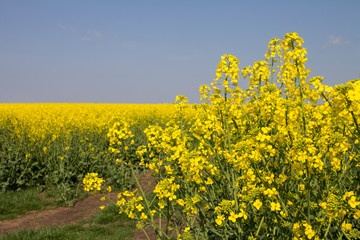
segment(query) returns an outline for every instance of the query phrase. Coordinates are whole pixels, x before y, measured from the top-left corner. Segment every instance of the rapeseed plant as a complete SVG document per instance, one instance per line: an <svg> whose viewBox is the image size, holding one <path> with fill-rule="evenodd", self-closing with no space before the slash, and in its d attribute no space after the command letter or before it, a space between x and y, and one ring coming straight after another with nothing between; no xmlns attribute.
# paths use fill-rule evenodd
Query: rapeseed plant
<svg viewBox="0 0 360 240"><path fill-rule="evenodd" d="M281 39L276 38L270 41L264 60L241 70L242 77L249 80L249 86L245 91L237 87L240 75L239 61L235 56L227 54L222 56L211 85L199 87L203 104L194 106L194 114L190 117L185 112L190 108L185 97L176 97L177 114L165 126L151 125L144 131L148 142L137 149L137 153L142 159L141 163L152 171L157 180L154 199L148 201L138 183L139 190L121 199L120 210L138 221L138 228L153 227L159 239L273 239L347 239L360 238L360 202L359 198L360 180L359 148L360 84L359 79L334 87L324 86L322 77L309 78L310 69L306 69L307 52L302 39L297 33L288 33ZM113 142L129 142L130 133L114 136ZM130 166L137 182L132 161L124 150L120 154L126 154L125 160ZM161 225L161 218L167 219L165 229Z"/></svg>

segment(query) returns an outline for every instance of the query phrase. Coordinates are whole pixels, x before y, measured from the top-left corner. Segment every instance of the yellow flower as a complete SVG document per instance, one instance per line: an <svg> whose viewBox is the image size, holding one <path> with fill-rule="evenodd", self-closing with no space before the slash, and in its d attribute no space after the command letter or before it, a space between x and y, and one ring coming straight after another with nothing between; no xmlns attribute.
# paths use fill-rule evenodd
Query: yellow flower
<svg viewBox="0 0 360 240"><path fill-rule="evenodd" d="M183 206L185 205L185 203L183 199L178 199L176 202L178 205Z"/></svg>
<svg viewBox="0 0 360 240"><path fill-rule="evenodd" d="M146 214L143 212L142 213L140 217L140 219L144 220L148 218Z"/></svg>
<svg viewBox="0 0 360 240"><path fill-rule="evenodd" d="M240 209L240 214L239 212L238 216L244 218L246 220L248 217L246 213L243 209Z"/></svg>
<svg viewBox="0 0 360 240"><path fill-rule="evenodd" d="M138 204L136 207L139 212L140 212L145 208L141 205L143 204Z"/></svg>
<svg viewBox="0 0 360 240"><path fill-rule="evenodd" d="M360 217L360 210L356 209L355 209L354 213L354 217L355 219L359 219Z"/></svg>
<svg viewBox="0 0 360 240"><path fill-rule="evenodd" d="M207 211L209 211L210 207L208 204L203 208Z"/></svg>
<svg viewBox="0 0 360 240"><path fill-rule="evenodd" d="M231 212L229 217L228 218L230 221L235 222L236 222L236 219L239 218L239 215L234 213L235 212Z"/></svg>
<svg viewBox="0 0 360 240"><path fill-rule="evenodd" d="M126 200L123 198L119 200L118 200L116 204L120 207L124 206L126 204Z"/></svg>
<svg viewBox="0 0 360 240"><path fill-rule="evenodd" d="M128 197L134 196L134 193L133 192L125 191L125 193L124 191L122 195Z"/></svg>
<svg viewBox="0 0 360 240"><path fill-rule="evenodd" d="M350 223L346 223L345 220L342 224L342 229L345 231L350 231L352 228L352 224Z"/></svg>
<svg viewBox="0 0 360 240"><path fill-rule="evenodd" d="M296 232L298 232L300 229L300 224L298 223L294 223L293 227L293 231Z"/></svg>
<svg viewBox="0 0 360 240"><path fill-rule="evenodd" d="M105 205L101 205L103 206L100 206L100 208L102 211L105 207Z"/></svg>
<svg viewBox="0 0 360 240"><path fill-rule="evenodd" d="M161 209L165 207L166 206L166 202L162 199L158 202L158 204Z"/></svg>
<svg viewBox="0 0 360 240"><path fill-rule="evenodd" d="M255 199L257 200L253 203L253 205L258 211L260 209L263 204L262 203L259 199Z"/></svg>
<svg viewBox="0 0 360 240"><path fill-rule="evenodd" d="M107 191L110 193L112 190L111 186L108 186Z"/></svg>
<svg viewBox="0 0 360 240"><path fill-rule="evenodd" d="M280 211L281 210L280 207L280 203L271 202L271 211Z"/></svg>
<svg viewBox="0 0 360 240"><path fill-rule="evenodd" d="M99 178L97 173L89 173L84 177L83 182L84 190L87 191L91 191L95 190L100 191L101 189L101 183L105 181L101 178Z"/></svg>
<svg viewBox="0 0 360 240"><path fill-rule="evenodd" d="M356 208L359 204L360 206L360 202L358 201L356 201L356 197L355 196L351 196L350 200L348 201L349 205L353 208Z"/></svg>
<svg viewBox="0 0 360 240"><path fill-rule="evenodd" d="M309 238L307 239L312 239L316 233L312 228L312 226L306 223L303 224L303 225L305 228L305 235Z"/></svg>
<svg viewBox="0 0 360 240"><path fill-rule="evenodd" d="M207 192L207 191L206 187L202 186L199 188L199 191L203 192ZM171 199L170 198L170 200L171 200Z"/></svg>
<svg viewBox="0 0 360 240"><path fill-rule="evenodd" d="M224 219L225 221L225 217L222 215L218 215L215 221L217 225L221 226L223 221Z"/></svg>
<svg viewBox="0 0 360 240"><path fill-rule="evenodd" d="M318 204L320 205L319 206L326 210L327 206L327 203L326 202L322 202Z"/></svg>
<svg viewBox="0 0 360 240"><path fill-rule="evenodd" d="M105 201L105 197L103 197L99 200L104 201Z"/></svg>
<svg viewBox="0 0 360 240"><path fill-rule="evenodd" d="M128 213L128 217L132 219L134 219L135 218L135 214L131 211Z"/></svg>
<svg viewBox="0 0 360 240"><path fill-rule="evenodd" d="M209 185L213 184L213 180L209 177L208 177L206 182L205 180L205 184Z"/></svg>
<svg viewBox="0 0 360 240"><path fill-rule="evenodd" d="M346 192L343 197L343 200L347 200L345 199L354 195L354 191L349 191L351 192Z"/></svg>
<svg viewBox="0 0 360 240"><path fill-rule="evenodd" d="M268 195L271 199L272 196L277 194L277 190L274 188L271 189L269 188L263 191L264 196L265 195Z"/></svg>

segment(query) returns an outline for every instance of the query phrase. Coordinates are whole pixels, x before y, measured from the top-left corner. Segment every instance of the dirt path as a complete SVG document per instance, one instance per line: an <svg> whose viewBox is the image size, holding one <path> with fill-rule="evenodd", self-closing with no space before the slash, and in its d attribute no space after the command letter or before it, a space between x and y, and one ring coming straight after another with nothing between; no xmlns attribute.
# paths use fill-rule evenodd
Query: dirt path
<svg viewBox="0 0 360 240"><path fill-rule="evenodd" d="M104 202L100 201L101 195L95 195L90 194L90 196L83 200L78 202L72 207L60 207L52 210L36 211L31 211L24 215L11 220L0 221L0 236L6 233L22 229L38 228L42 227L61 226L72 224L81 220L91 218L94 214ZM140 183L144 191L147 193L151 192L154 188L154 181L150 172L148 172L140 176ZM147 239L145 235L142 231L135 230L135 236L134 240L143 240ZM150 230L147 231L151 239L156 239L155 234ZM112 199L116 199L117 193L111 193L110 195Z"/></svg>
<svg viewBox="0 0 360 240"><path fill-rule="evenodd" d="M0 223L0 235L13 231L18 230L25 228L37 228L47 226L61 226L66 225L88 218L92 217L95 212L99 210L99 206L100 206L104 203L100 201L100 195L91 195L84 200L78 202L72 207L61 207L54 209L50 210L38 211L31 211L23 216L19 216L15 219L2 221ZM117 193L112 193L112 197L116 198Z"/></svg>

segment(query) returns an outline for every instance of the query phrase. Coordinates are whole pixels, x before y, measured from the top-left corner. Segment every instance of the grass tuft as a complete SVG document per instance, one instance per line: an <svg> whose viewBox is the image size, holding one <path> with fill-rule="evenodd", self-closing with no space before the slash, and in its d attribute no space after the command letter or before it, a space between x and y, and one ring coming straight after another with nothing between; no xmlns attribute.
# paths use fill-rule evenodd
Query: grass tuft
<svg viewBox="0 0 360 240"><path fill-rule="evenodd" d="M124 214L119 214L119 208L117 205L110 204L104 208L105 209L101 211L96 213L93 219L93 223L98 224L107 224L112 223L118 221L123 222L127 222L132 221Z"/></svg>
<svg viewBox="0 0 360 240"><path fill-rule="evenodd" d="M21 240L25 239L32 240L45 240L49 239L54 240L61 240L65 239L70 240L88 240L92 239L101 240L123 240L130 239L134 236L133 229L135 227L129 227L129 225L119 224L111 224L106 226L102 225L91 225L87 226L75 225L70 225L62 227L41 228L39 229L22 230L15 232L7 234L0 238L2 240Z"/></svg>
<svg viewBox="0 0 360 240"><path fill-rule="evenodd" d="M29 190L14 191L0 192L0 220L12 219L19 215L23 215L27 212L33 210L40 210L47 206L52 205L51 201L41 199L40 195L40 191L37 189L27 189Z"/></svg>

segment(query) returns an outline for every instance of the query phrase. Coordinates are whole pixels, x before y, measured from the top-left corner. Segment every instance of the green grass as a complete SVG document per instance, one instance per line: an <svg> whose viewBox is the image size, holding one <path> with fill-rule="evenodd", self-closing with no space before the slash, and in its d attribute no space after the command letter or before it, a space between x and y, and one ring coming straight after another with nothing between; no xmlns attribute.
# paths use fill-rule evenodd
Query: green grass
<svg viewBox="0 0 360 240"><path fill-rule="evenodd" d="M100 240L104 239L111 240L120 240L131 239L134 235L132 229L134 229L126 224L116 223L118 224L100 225L91 225L87 226L75 225L70 225L63 227L40 228L40 229L23 230L16 232L10 233L5 235L0 239L5 240L21 240L25 239L32 240L44 240L48 239L55 240L57 239L62 240L66 239L69 240L80 240L84 239L88 240L93 239Z"/></svg>
<svg viewBox="0 0 360 240"><path fill-rule="evenodd" d="M107 205L102 211L98 211L95 215L92 221L96 224L106 224L118 221L123 221L121 222L128 221L129 221L128 217L126 215L122 214L120 216L118 206L111 204L109 205Z"/></svg>
<svg viewBox="0 0 360 240"><path fill-rule="evenodd" d="M28 189L30 190L14 191L0 192L0 220L12 219L19 215L23 215L27 212L31 210L41 210L47 206L54 205L51 201L41 199L40 194L39 196L40 191L36 189Z"/></svg>
<svg viewBox="0 0 360 240"><path fill-rule="evenodd" d="M98 240L107 239L111 240L114 239L119 240L132 239L134 236L133 230L135 229L135 222L131 220L124 215L119 215L118 208L114 205L109 205L102 211L97 212L93 218L89 220L85 220L77 224L64 226L65 227L54 227L24 230L19 231L6 234L0 238L2 240L21 240L25 239L34 240L43 240L49 239L54 240L58 239L61 240L66 239L73 240L71 239L87 240L94 239Z"/></svg>

